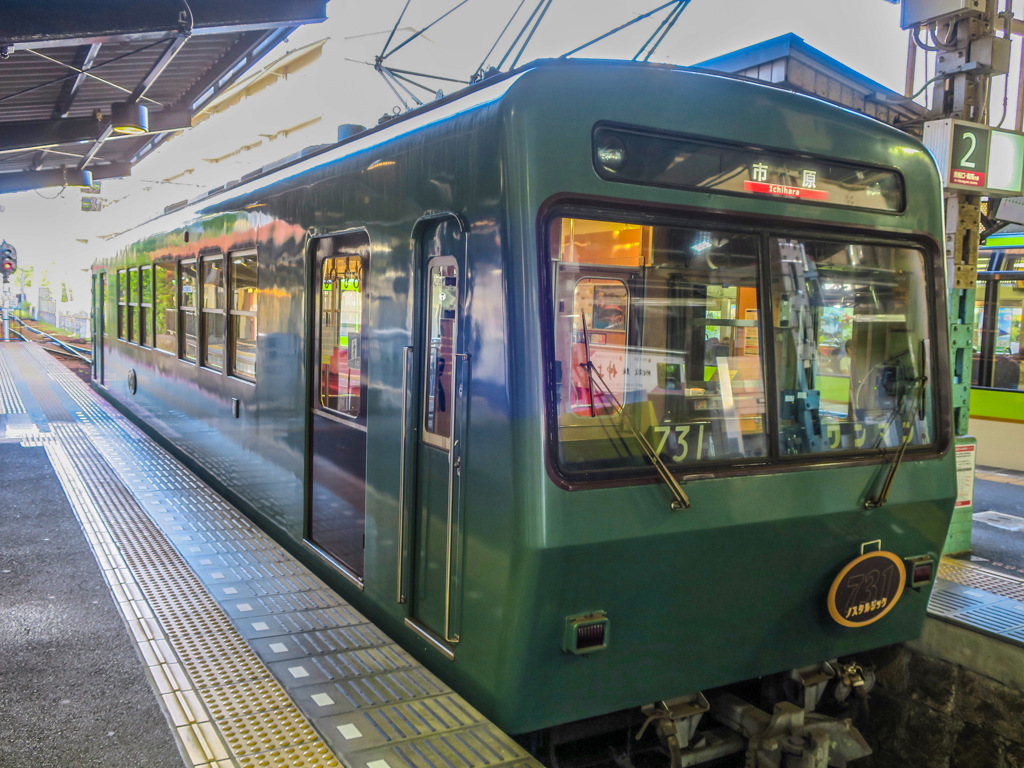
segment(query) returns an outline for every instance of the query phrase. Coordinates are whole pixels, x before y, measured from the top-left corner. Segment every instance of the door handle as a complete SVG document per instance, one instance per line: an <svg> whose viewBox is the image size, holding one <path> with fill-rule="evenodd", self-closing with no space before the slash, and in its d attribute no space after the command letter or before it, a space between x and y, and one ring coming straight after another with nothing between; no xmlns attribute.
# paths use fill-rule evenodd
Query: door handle
<svg viewBox="0 0 1024 768"><path fill-rule="evenodd" d="M403 604L407 602L405 583L408 554L406 550L407 544L406 536L407 472L408 434L409 403L412 391L409 378L412 369L411 360L413 346L405 346L403 357L403 387L400 438L400 467L398 509L398 535L397 602Z"/></svg>

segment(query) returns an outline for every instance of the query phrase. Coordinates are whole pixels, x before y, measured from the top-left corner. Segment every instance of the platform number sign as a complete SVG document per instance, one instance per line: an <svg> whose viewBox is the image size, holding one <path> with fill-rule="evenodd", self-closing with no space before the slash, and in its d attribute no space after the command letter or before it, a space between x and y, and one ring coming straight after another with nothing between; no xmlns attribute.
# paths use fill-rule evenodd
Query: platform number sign
<svg viewBox="0 0 1024 768"><path fill-rule="evenodd" d="M835 621L844 627L860 627L874 623L892 610L902 595L906 582L906 569L902 560L892 552L875 551L864 554L847 564L833 581L828 597L828 612Z"/></svg>
<svg viewBox="0 0 1024 768"><path fill-rule="evenodd" d="M950 160L950 182L962 185L981 188L986 187L988 171L990 132L981 126L956 122L953 127L952 144L952 154Z"/></svg>
<svg viewBox="0 0 1024 768"><path fill-rule="evenodd" d="M946 119L925 122L923 142L935 159L946 187L990 196L1020 196L1024 190L1024 133L1004 130L956 119Z"/></svg>

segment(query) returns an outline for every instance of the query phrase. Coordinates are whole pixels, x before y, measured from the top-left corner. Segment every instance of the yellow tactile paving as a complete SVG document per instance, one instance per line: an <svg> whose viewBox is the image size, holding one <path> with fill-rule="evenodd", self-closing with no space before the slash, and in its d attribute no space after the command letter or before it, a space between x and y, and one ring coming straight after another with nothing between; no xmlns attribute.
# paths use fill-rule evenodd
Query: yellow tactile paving
<svg viewBox="0 0 1024 768"><path fill-rule="evenodd" d="M78 379L38 352L38 367L19 371L43 406L52 431L36 439L45 447L94 551L165 710L186 764L195 768L277 767L284 768L341 768L340 754L352 765L379 768L407 763L411 754L422 767L537 765L520 746L437 681L355 611L223 500L213 494L139 430L96 399ZM389 733L367 726L357 739L339 728L319 699L361 690L356 714L369 724L389 721L420 696L427 711L457 700L463 719L425 717L423 731ZM286 632L307 657L303 663L327 670L328 683L276 679L244 636L251 636L258 652L278 654ZM369 695L394 678L411 693L397 702ZM67 419L67 399L74 400L74 418ZM303 693L292 700L285 685ZM319 709L300 710L314 700ZM307 668L298 663L287 670Z"/></svg>
<svg viewBox="0 0 1024 768"><path fill-rule="evenodd" d="M986 469L978 468L975 474L976 479L992 481L1024 486L1024 475L1017 473L992 469Z"/></svg>

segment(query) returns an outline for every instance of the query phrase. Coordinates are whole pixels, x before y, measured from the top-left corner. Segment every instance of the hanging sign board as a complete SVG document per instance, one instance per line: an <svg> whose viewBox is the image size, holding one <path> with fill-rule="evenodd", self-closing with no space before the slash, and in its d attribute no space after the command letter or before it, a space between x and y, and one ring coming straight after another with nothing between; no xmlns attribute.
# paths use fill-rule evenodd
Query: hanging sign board
<svg viewBox="0 0 1024 768"><path fill-rule="evenodd" d="M969 191L992 197L1019 196L1024 192L1024 134L999 130L987 126L960 120L946 119L924 123L924 143L935 159L945 186L950 189Z"/></svg>

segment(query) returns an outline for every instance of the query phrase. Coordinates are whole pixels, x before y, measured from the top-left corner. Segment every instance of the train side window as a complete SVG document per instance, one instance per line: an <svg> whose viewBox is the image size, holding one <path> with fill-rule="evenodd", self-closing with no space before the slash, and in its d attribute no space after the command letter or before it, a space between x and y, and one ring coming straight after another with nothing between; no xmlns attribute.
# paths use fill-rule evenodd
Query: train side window
<svg viewBox="0 0 1024 768"><path fill-rule="evenodd" d="M1010 279L1002 279L997 283L994 332L994 358L991 381L991 386L998 389L1017 390L1024 389L1021 385L1022 337L1022 308L1024 308L1024 282ZM1018 260L1010 269L1024 268L1024 260Z"/></svg>
<svg viewBox="0 0 1024 768"><path fill-rule="evenodd" d="M201 327L202 331L201 364L215 370L223 370L224 360L226 319L225 314L226 304L225 297L224 260L222 256L204 256L201 261L202 295L202 312Z"/></svg>
<svg viewBox="0 0 1024 768"><path fill-rule="evenodd" d="M228 370L232 375L254 382L256 375L258 270L256 251L229 254L230 329L228 353Z"/></svg>
<svg viewBox="0 0 1024 768"><path fill-rule="evenodd" d="M153 268L151 264L140 268L140 318L138 339L141 346L153 347Z"/></svg>
<svg viewBox="0 0 1024 768"><path fill-rule="evenodd" d="M1024 258L1017 252L997 252L989 258L989 263L995 262L998 255L1002 257L998 269L1004 275L979 273L975 294L974 334L972 370L972 386L1017 391L1024 389L1024 378L1022 374L1024 355L1022 332L1022 313L1024 309L1024 281L1004 273L1020 272L1024 279Z"/></svg>
<svg viewBox="0 0 1024 768"><path fill-rule="evenodd" d="M128 294L128 284L127 271L123 269L117 271L116 275L117 283L116 297L117 309L117 338L121 340L128 340L128 310L127 306Z"/></svg>
<svg viewBox="0 0 1024 768"><path fill-rule="evenodd" d="M323 258L321 265L320 323L319 346L319 397L321 407L352 417L358 416L361 408L362 362L361 350L363 307L364 271L369 247L364 235L360 234L347 238L337 238L333 241L325 240L322 248L331 247L334 255Z"/></svg>
<svg viewBox="0 0 1024 768"><path fill-rule="evenodd" d="M140 289L139 270L137 267L128 270L128 303L129 309L126 339L130 342L139 342L140 315L139 310Z"/></svg>
<svg viewBox="0 0 1024 768"><path fill-rule="evenodd" d="M159 350L173 354L177 353L176 314L176 300L177 284L175 271L176 267L174 262L169 260L155 263L153 277L155 291L153 328L155 333L154 345Z"/></svg>
<svg viewBox="0 0 1024 768"><path fill-rule="evenodd" d="M198 349L198 320L197 303L198 267L195 259L180 262L180 271L179 328L181 337L179 353L181 359L192 362L196 362Z"/></svg>
<svg viewBox="0 0 1024 768"><path fill-rule="evenodd" d="M110 300L108 282L108 273L103 271L100 275L102 296L104 300L105 305L99 308L102 313L104 313L102 327L102 334L105 338L109 337L110 319Z"/></svg>

